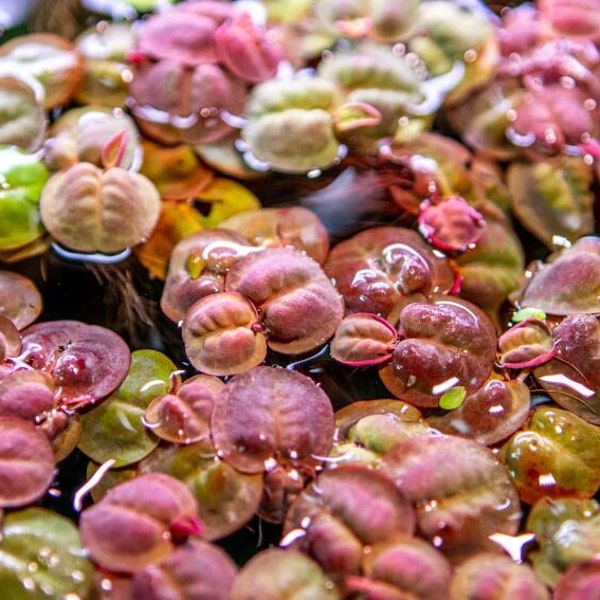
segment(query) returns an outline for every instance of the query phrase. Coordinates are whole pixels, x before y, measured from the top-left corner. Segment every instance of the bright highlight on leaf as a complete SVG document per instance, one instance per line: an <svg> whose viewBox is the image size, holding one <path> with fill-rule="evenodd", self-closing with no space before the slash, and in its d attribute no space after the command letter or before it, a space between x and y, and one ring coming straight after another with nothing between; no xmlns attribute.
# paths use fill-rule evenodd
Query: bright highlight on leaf
<svg viewBox="0 0 600 600"><path fill-rule="evenodd" d="M464 386L454 386L445 392L440 398L439 407L445 410L452 410L457 408L462 405L466 397L466 390Z"/></svg>
<svg viewBox="0 0 600 600"><path fill-rule="evenodd" d="M546 320L546 312L540 309L533 307L527 307L517 311L512 315L511 320L514 323L518 323L531 318L541 320Z"/></svg>

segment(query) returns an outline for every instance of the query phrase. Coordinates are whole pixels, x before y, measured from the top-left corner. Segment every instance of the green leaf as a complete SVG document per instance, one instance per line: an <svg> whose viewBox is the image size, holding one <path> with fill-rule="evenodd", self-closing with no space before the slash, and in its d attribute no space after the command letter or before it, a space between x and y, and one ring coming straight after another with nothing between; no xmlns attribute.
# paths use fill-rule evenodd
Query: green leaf
<svg viewBox="0 0 600 600"><path fill-rule="evenodd" d="M466 397L466 390L464 386L454 386L442 394L439 403L439 407L445 410L452 410L457 408L462 405Z"/></svg>
<svg viewBox="0 0 600 600"><path fill-rule="evenodd" d="M146 426L144 420L146 409L153 398L171 391L177 371L176 365L163 353L153 350L137 350L132 353L132 360L129 373L119 388L110 396L95 408L82 415L82 433L78 447L94 462L103 463L110 459L115 459L114 468L134 464L152 452L160 440Z"/></svg>
<svg viewBox="0 0 600 600"><path fill-rule="evenodd" d="M514 312L510 320L514 323L518 323L530 318L537 319L542 321L546 319L546 313L541 309L536 308L532 307L528 307L521 309Z"/></svg>
<svg viewBox="0 0 600 600"><path fill-rule="evenodd" d="M0 544L0 587L2 597L9 599L87 598L93 570L91 564L85 556L76 526L67 518L45 509L35 507L8 514L4 519Z"/></svg>

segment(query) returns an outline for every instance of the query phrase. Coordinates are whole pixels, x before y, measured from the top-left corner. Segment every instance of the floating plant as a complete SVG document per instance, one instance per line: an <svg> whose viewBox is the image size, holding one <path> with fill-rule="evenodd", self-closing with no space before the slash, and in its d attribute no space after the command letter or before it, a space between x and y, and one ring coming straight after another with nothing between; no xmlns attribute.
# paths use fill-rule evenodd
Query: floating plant
<svg viewBox="0 0 600 600"><path fill-rule="evenodd" d="M17 23L11 1L0 40L0 358L0 588L10 598L278 599L433 598L522 594L537 600L592 597L598 587L600 464L598 460L599 251L597 228L600 169L600 5L598 0L545 0L507 3L436 0L134 1L57 0L35 4L26 23Z"/></svg>

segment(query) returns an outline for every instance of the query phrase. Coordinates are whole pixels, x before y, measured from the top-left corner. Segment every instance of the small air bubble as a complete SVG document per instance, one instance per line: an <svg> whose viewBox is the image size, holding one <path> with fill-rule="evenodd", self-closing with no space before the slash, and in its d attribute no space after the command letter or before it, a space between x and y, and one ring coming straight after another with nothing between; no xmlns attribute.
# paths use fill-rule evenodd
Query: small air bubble
<svg viewBox="0 0 600 600"><path fill-rule="evenodd" d="M572 77L568 76L561 76L559 82L560 80L560 85L565 89L570 90L575 88L576 87L576 83L574 79Z"/></svg>
<svg viewBox="0 0 600 600"><path fill-rule="evenodd" d="M478 57L478 53L475 49L472 48L465 51L463 57L466 63L472 63L476 61Z"/></svg>

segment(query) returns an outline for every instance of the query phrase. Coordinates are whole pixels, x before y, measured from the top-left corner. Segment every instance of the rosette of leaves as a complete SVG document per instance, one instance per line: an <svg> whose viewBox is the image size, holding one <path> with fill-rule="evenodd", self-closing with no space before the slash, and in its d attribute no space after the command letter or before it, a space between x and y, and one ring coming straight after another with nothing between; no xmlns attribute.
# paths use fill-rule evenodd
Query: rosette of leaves
<svg viewBox="0 0 600 600"><path fill-rule="evenodd" d="M187 356L196 369L207 374L226 375L242 372L264 360L267 348L288 355L296 355L308 352L324 344L333 334L343 315L343 303L341 297L318 263L304 253L292 248L268 248L249 254L235 261L225 275L225 291L202 297L187 310L182 325L182 335Z"/></svg>
<svg viewBox="0 0 600 600"><path fill-rule="evenodd" d="M491 373L496 351L496 336L493 325L487 316L477 307L466 301L453 297L435 296L427 301L410 303L401 311L397 328L397 341L390 347L389 361L381 363L379 374L386 387L398 398L421 407L438 407L444 394L453 388L464 387L467 394L473 393L483 385Z"/></svg>
<svg viewBox="0 0 600 600"><path fill-rule="evenodd" d="M482 5L468 4L470 5L435 0L419 2L416 17L417 31L407 42L408 49L417 55L425 64L431 76L439 76L450 71L460 64L461 75L448 91L443 104L454 104L467 98L471 92L486 85L494 77L500 58L499 45L495 28L488 12Z"/></svg>
<svg viewBox="0 0 600 600"><path fill-rule="evenodd" d="M350 102L344 105L341 100L340 91L337 85L320 77L300 78L275 79L259 84L252 90L245 108L247 122L241 131L241 136L247 147L245 156L249 165L286 173L301 173L330 168L339 161L343 152L338 136L342 131L371 126L379 120L380 114L366 103Z"/></svg>
<svg viewBox="0 0 600 600"><path fill-rule="evenodd" d="M289 507L284 524L283 535L292 538L291 546L306 553L319 563L325 572L340 575L359 574L365 547L386 541L399 534L411 535L415 528L415 516L413 508L408 500L389 478L377 471L363 465L343 465L322 472L298 497Z"/></svg>
<svg viewBox="0 0 600 600"><path fill-rule="evenodd" d="M320 0L315 3L314 12L324 27L337 38L359 39L367 37L374 40L389 42L397 41L405 38L417 24L417 11L420 0L411 0L401 3L390 3L383 0L358 0L351 2L336 0Z"/></svg>
<svg viewBox="0 0 600 600"><path fill-rule="evenodd" d="M126 137L123 141L123 148L119 150L119 167L136 172L140 167L142 152L138 131L133 119L124 112L116 112L100 105L87 105L82 107L72 108L63 113L53 124L47 137L44 148L44 161L52 170L65 170L80 162L88 162L100 168L105 166L104 161L108 160L106 147L116 136L126 132Z"/></svg>
<svg viewBox="0 0 600 600"><path fill-rule="evenodd" d="M405 56L395 54L390 47L364 42L355 47L347 50L335 50L328 59L320 61L317 72L320 78L334 84L342 91L344 104L369 107L378 118L364 124L368 126L347 128L340 131L340 136L350 147L371 149L378 140L394 136L400 119L408 122L411 118L425 119L425 125L419 126L419 130L428 124L427 120L439 106L435 102L427 102L427 91L424 85L426 70L419 72Z"/></svg>
<svg viewBox="0 0 600 600"><path fill-rule="evenodd" d="M174 554L177 544L200 534L202 527L197 515L197 502L184 483L168 475L160 473L147 473L111 488L101 500L82 512L79 524L80 535L91 560L103 568L116 572L133 573L160 562Z"/></svg>
<svg viewBox="0 0 600 600"><path fill-rule="evenodd" d="M234 4L203 1L191 3L183 3L151 16L136 31L136 43L130 55L134 76L130 86L129 106L142 131L149 136L167 144L180 143L201 144L219 141L235 131L224 114L238 115L242 113L249 85L272 78L283 55L281 47L269 38L261 27L253 22L246 11Z"/></svg>
<svg viewBox="0 0 600 600"><path fill-rule="evenodd" d="M591 498L600 486L600 462L598 458L598 448L600 444L600 428L563 409L548 407L538 407L526 427L514 434L503 447L502 455L513 482L523 502L533 504L544 497L553 498Z"/></svg>
<svg viewBox="0 0 600 600"><path fill-rule="evenodd" d="M522 19L504 15L497 27L502 53L493 83L451 111L450 122L474 147L502 158L522 156L537 160L569 151L587 141L598 137L597 117L599 85L597 70L599 58L589 41L573 36L565 37L548 27L540 18L541 13L535 6L533 10L523 9L526 14Z"/></svg>
<svg viewBox="0 0 600 600"><path fill-rule="evenodd" d="M0 192L0 262L13 262L46 249L42 239L46 231L39 215L39 205L41 193L49 174L39 154L29 153L14 146L1 146L0 151L0 178L2 185Z"/></svg>
<svg viewBox="0 0 600 600"><path fill-rule="evenodd" d="M314 456L326 456L332 445L335 425L332 405L324 391L308 377L295 371L267 366L258 366L236 376L229 381L219 395L211 416L211 431L214 444L221 457L239 471L246 473L262 473L270 459L295 468L302 464L316 466L318 459Z"/></svg>
<svg viewBox="0 0 600 600"><path fill-rule="evenodd" d="M44 186L40 199L40 211L42 222L56 241L74 251L85 253L117 253L142 242L150 235L158 220L160 212L160 196L154 184L143 175L129 171L120 166L128 135L123 130L105 144L102 151L103 169L89 162L79 162L66 170L53 174Z"/></svg>
<svg viewBox="0 0 600 600"><path fill-rule="evenodd" d="M447 258L438 256L417 232L404 227L382 226L367 229L339 243L332 248L323 267L328 276L334 280L337 288L344 297L347 313L360 312L373 312L392 322L396 320L401 307L412 299L426 297L434 293L443 294L452 291L455 281L454 272Z"/></svg>
<svg viewBox="0 0 600 600"><path fill-rule="evenodd" d="M127 374L130 362L130 354L128 346L119 335L104 327L71 320L56 320L32 324L22 331L22 352L18 358L20 362L50 375L58 387L57 406L72 409L91 405L102 400L119 386Z"/></svg>
<svg viewBox="0 0 600 600"><path fill-rule="evenodd" d="M428 435L410 437L397 444L384 455L379 466L380 470L394 481L402 494L412 502L416 509L418 530L421 536L428 540L452 562L457 563L472 555L488 550L497 551L497 546L489 536L496 533L513 535L518 531L521 507L517 493L506 468L497 458L491 450L474 441L435 432Z"/></svg>

